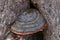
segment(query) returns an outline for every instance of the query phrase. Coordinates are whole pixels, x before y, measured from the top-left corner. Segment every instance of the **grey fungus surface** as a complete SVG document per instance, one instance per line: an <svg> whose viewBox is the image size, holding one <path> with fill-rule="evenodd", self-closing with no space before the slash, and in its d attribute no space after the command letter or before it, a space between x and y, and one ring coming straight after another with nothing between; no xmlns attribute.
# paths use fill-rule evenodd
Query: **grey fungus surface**
<svg viewBox="0 0 60 40"><path fill-rule="evenodd" d="M12 25L11 29L16 31L17 32L33 32L37 30L41 29L41 28L45 23L45 21L42 15L35 9L30 9L26 11L19 15L15 23Z"/></svg>

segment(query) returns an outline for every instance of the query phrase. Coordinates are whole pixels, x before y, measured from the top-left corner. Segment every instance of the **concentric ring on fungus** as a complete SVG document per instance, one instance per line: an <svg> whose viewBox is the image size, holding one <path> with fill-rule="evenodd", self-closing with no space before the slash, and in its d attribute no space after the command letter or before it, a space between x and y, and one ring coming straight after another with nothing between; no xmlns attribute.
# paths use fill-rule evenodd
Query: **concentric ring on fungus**
<svg viewBox="0 0 60 40"><path fill-rule="evenodd" d="M30 9L24 12L19 15L16 21L12 26L11 28L12 32L19 34L30 34L27 32L31 32L29 33L33 32L37 32L37 29L39 31L45 24L46 23L45 20L41 14L35 9Z"/></svg>

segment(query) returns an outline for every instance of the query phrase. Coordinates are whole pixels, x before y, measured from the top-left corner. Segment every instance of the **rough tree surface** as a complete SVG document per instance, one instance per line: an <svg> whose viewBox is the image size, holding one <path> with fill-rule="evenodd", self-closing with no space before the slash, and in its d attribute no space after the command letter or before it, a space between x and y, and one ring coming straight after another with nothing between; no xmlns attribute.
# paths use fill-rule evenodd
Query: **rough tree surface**
<svg viewBox="0 0 60 40"><path fill-rule="evenodd" d="M47 30L46 30L44 34L45 34L45 39L43 40L60 40L60 17L59 19L60 15L60 0L32 0L33 3L38 5L37 6L37 7L42 14L45 18L47 21L49 25Z"/></svg>
<svg viewBox="0 0 60 40"><path fill-rule="evenodd" d="M8 32L7 32L9 28L9 27L16 19L17 14L18 15L25 10L29 8L28 5L29 5L29 1L27 0L0 0L0 40L2 40ZM8 28L8 29L7 30L7 28Z"/></svg>
<svg viewBox="0 0 60 40"><path fill-rule="evenodd" d="M46 19L49 25L46 31L44 31L45 37L44 38L45 38L44 40L60 40L60 0L31 0L33 2L33 4L37 4L37 7L43 16L45 17L46 20ZM24 1L21 0L0 0L0 29L1 31L0 31L0 40L1 40L2 36L7 33L5 31L7 29L7 26L9 26L11 23L14 22L16 17L20 13L29 8L28 6L28 0L26 1L24 0ZM24 3L23 2L24 2ZM11 21L12 20L12 21ZM1 29L2 29L2 30Z"/></svg>

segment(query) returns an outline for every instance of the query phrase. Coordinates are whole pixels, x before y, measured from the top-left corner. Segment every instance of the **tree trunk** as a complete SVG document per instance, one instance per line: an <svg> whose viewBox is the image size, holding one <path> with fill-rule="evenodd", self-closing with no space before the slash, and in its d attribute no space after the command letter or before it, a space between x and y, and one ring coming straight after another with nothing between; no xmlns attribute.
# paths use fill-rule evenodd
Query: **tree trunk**
<svg viewBox="0 0 60 40"><path fill-rule="evenodd" d="M60 15L60 0L30 0L35 4L37 4L37 7L43 16L44 16L48 23L49 24L47 30L44 31L44 40L60 40L59 36L60 38L60 17L59 19Z"/></svg>
<svg viewBox="0 0 60 40"><path fill-rule="evenodd" d="M31 0L35 7L36 6L38 10L41 12L42 15L44 16L45 19L45 18L48 24L48 27L43 31L44 32L44 40L60 40L60 0ZM5 27L6 25L4 24L5 21L7 24L10 24L11 23L11 20L15 21L13 19L15 19L15 16L18 15L20 12L23 12L25 10L29 8L29 4L28 4L28 1L24 3L24 5L23 2L20 2L18 0L16 1L16 0L0 0L0 18L1 20L0 20L0 24L2 23L5 29L3 29L4 31L3 31L4 32L2 35L0 34L0 37L4 34L5 34L6 27ZM12 15L13 17L12 19L9 19L10 18L12 17L10 15ZM8 19L6 19L6 17L5 16L8 16ZM2 25L0 25L0 28L2 28ZM0 33L3 33L0 31ZM21 6L23 4L23 6ZM2 19L4 20L2 21ZM7 22L6 20L8 20ZM0 40L1 40L1 37ZM25 3L27 3L25 4ZM10 14L10 13L12 13ZM21 0L20 1L21 1ZM16 3L16 4L15 4ZM21 3L22 3L22 4ZM16 5L17 5L17 6ZM7 14L8 13L8 14ZM7 14L7 15L6 15ZM9 15L8 14L9 14ZM2 16L1 16L2 15ZM4 15L4 16L3 15ZM2 16L3 16L3 17ZM2 22L1 22L2 21Z"/></svg>

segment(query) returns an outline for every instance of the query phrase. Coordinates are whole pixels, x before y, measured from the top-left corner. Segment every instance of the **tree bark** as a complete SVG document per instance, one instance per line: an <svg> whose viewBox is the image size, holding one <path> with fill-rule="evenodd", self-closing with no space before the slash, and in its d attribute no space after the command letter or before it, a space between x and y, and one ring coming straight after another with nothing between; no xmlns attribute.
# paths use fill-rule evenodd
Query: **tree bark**
<svg viewBox="0 0 60 40"><path fill-rule="evenodd" d="M44 30L44 40L60 40L60 0L31 0L33 2L33 4L37 6L37 8L41 13L44 17L46 19L49 25L48 25L47 30ZM0 20L0 24L3 24L3 28L5 27L5 29L3 29L4 31L3 32L5 32L6 26L5 22L9 24L11 23L11 20L15 21L13 19L8 19L12 17L10 15L14 16L14 19L15 19L15 16L22 12L25 10L29 8L28 0L27 2L25 1L25 3L23 4L23 2L19 2L19 0L16 1L16 0L0 0L0 18L1 20ZM0 28L2 28L2 25L0 25ZM2 34L2 35L0 35L0 38L2 35L5 34L5 33ZM6 19L6 17L5 16L8 16L8 18ZM23 6L21 6L23 4ZM2 21L2 19L4 20ZM8 20L8 22L6 20ZM17 3L15 4L15 3ZM12 13L10 14L10 13ZM3 16L3 15L5 15ZM22 3L22 4L21 4ZM25 3L26 3L26 4ZM19 5L20 4L20 5ZM17 5L17 6L16 6ZM7 14L8 13L8 14ZM6 14L7 14L7 15ZM8 15L9 14L9 15ZM16 15L15 14L16 14ZM2 15L2 16L1 16ZM1 31L0 31L1 32Z"/></svg>
<svg viewBox="0 0 60 40"><path fill-rule="evenodd" d="M59 36L60 38L60 17L59 19L60 15L60 7L59 9L60 5L60 0L30 0L35 4L37 4L37 7L41 13L45 18L47 21L49 25L47 29L48 30L45 30L44 35L45 37L44 36L45 39L43 40L60 40Z"/></svg>

